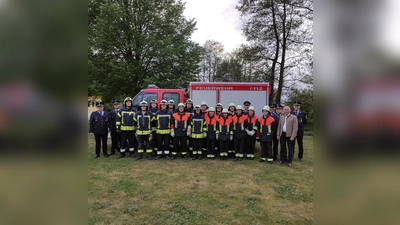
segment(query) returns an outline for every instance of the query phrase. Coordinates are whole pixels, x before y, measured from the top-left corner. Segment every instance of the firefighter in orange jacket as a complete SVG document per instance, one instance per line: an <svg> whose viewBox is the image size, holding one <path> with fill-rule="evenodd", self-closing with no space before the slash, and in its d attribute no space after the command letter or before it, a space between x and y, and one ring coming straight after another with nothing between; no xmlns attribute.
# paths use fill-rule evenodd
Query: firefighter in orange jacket
<svg viewBox="0 0 400 225"><path fill-rule="evenodd" d="M195 160L196 158L200 160L202 159L202 152L203 140L207 135L205 127L206 127L205 120L200 107L198 104L194 109L194 113L191 117L191 129L192 127L191 135L193 147L193 152L192 159Z"/></svg>
<svg viewBox="0 0 400 225"><path fill-rule="evenodd" d="M223 109L222 113L222 117L219 118L218 123L217 125L218 129L216 133L216 139L217 139L219 143L220 155L220 160L227 160L228 156L228 149L229 141L232 141L233 137L233 123L232 118L227 114L229 113L227 109Z"/></svg>
<svg viewBox="0 0 400 225"><path fill-rule="evenodd" d="M206 140L207 146L206 144L207 154L207 158L210 159L214 160L215 156L215 148L217 144L216 136L218 132L217 127L217 123L220 117L216 114L214 107L209 107L208 112L205 116L206 127L205 129L207 133L206 138L205 136ZM222 116L222 110L221 112L221 118Z"/></svg>
<svg viewBox="0 0 400 225"><path fill-rule="evenodd" d="M184 107L185 107L183 103L179 103L177 112L173 114L172 118L173 122L171 131L171 135L174 139L173 142L172 159L175 159L177 155L178 150L180 151L183 158L187 160L187 151L186 147L187 143L187 136L190 136L191 132L191 123L190 114L184 111Z"/></svg>
<svg viewBox="0 0 400 225"><path fill-rule="evenodd" d="M270 114L270 107L268 106L264 106L262 110L263 116L259 118L258 119L257 123L257 127L259 127L260 133L259 137L260 141L261 149L261 159L258 161L261 162L269 161L267 162L271 164L273 163L272 142L272 124L275 120Z"/></svg>
<svg viewBox="0 0 400 225"><path fill-rule="evenodd" d="M246 155L247 159L254 160L254 156L255 148L256 137L255 133L258 129L257 125L257 121L258 117L255 115L255 111L253 106L250 106L248 110L247 121L246 125L245 130L247 134L246 140L247 150Z"/></svg>
<svg viewBox="0 0 400 225"><path fill-rule="evenodd" d="M236 108L236 115L233 116L233 120L234 140L235 157L235 161L242 161L244 156L244 147L246 139L246 133L245 128L247 123L246 121L247 117L243 113L243 107L239 104Z"/></svg>
<svg viewBox="0 0 400 225"><path fill-rule="evenodd" d="M152 149L150 144L150 140L152 139L151 135L152 129L151 123L152 121L152 117L150 113L148 111L148 106L146 101L142 101L140 104L140 111L137 112L135 117L134 119L136 127L136 133L138 141L138 154L136 158L136 160L138 160L142 159L144 151L146 151L147 157L150 160L152 160Z"/></svg>

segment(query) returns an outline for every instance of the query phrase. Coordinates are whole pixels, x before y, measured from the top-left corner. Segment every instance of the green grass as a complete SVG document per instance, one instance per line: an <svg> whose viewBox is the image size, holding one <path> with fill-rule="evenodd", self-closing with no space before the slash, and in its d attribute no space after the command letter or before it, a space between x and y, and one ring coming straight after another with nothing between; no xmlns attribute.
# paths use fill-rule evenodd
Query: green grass
<svg viewBox="0 0 400 225"><path fill-rule="evenodd" d="M137 161L128 157L117 160L116 156L94 159L94 137L88 137L88 224L238 224L312 224L313 220L313 136L304 136L305 147L304 162L299 162L296 157L291 168L286 165L258 163L260 152L258 142L256 146L256 159L252 161L245 160L241 162L215 160L188 160L178 159L170 161L164 159L156 161L144 159Z"/></svg>

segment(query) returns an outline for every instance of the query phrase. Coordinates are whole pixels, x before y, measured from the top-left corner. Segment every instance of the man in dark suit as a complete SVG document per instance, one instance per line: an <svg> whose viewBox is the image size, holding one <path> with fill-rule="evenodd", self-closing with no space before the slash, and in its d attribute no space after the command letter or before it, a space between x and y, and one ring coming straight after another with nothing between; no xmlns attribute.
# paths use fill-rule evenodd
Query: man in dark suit
<svg viewBox="0 0 400 225"><path fill-rule="evenodd" d="M297 116L298 122L298 127L297 136L296 138L299 150L298 156L299 160L299 161L303 161L303 155L304 151L303 144L304 128L307 122L307 116L306 112L300 110L301 104L301 102L297 100L293 102L294 106L294 110L290 113Z"/></svg>
<svg viewBox="0 0 400 225"><path fill-rule="evenodd" d="M97 111L92 112L89 122L90 126L89 131L90 134L95 136L95 154L94 158L98 158L100 154L100 148L102 144L103 155L107 158L108 157L107 152L107 142L108 134L110 126L110 113L106 111L104 111L104 105L102 102L98 102L96 106L97 107Z"/></svg>

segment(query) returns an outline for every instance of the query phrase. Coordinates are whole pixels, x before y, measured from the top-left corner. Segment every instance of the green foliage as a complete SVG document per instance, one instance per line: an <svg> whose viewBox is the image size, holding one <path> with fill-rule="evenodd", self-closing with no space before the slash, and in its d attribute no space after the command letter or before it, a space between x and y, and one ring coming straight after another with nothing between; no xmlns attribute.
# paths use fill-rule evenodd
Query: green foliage
<svg viewBox="0 0 400 225"><path fill-rule="evenodd" d="M181 1L171 0L160 1L152 0L134 0L104 1L89 1L88 60L89 83L88 88L89 95L95 95L102 96L104 103L117 97L121 99L126 96L133 96L148 84L153 83L162 88L173 88L186 87L190 81L195 79L195 75L199 72L198 64L200 60L201 48L189 38L195 29L196 22L192 19L188 20L183 15L184 5Z"/></svg>
<svg viewBox="0 0 400 225"><path fill-rule="evenodd" d="M293 110L293 101L298 100L302 103L301 106L301 110L306 112L307 114L307 121L311 124L313 121L313 90L311 89L304 89L298 90L300 89L293 89L289 95L289 97L288 101L284 104L290 106Z"/></svg>

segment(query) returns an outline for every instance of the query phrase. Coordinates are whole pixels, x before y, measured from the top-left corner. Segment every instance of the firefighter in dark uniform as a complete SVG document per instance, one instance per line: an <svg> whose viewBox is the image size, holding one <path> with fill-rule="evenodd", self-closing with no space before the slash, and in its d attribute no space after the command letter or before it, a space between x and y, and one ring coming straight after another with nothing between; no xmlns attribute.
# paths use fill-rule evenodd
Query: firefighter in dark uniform
<svg viewBox="0 0 400 225"><path fill-rule="evenodd" d="M191 99L187 99L186 103L185 104L185 109L184 111L188 113L192 116L194 112L193 101ZM193 151L192 138L190 137L188 137L189 143L189 151L191 152Z"/></svg>
<svg viewBox="0 0 400 225"><path fill-rule="evenodd" d="M298 129L296 139L298 145L299 151L298 155L299 161L303 161L303 155L304 151L303 144L304 128L307 123L307 116L306 112L300 110L301 104L301 102L297 100L293 102L294 106L294 110L290 113L297 116L298 122Z"/></svg>
<svg viewBox="0 0 400 225"><path fill-rule="evenodd" d="M133 158L134 156L134 148L136 140L135 135L135 131L134 120L137 110L132 105L132 98L128 97L126 97L124 101L124 105L120 112L117 114L116 127L117 132L120 132L121 144L120 154L117 158L121 158L125 157L125 153L127 146L128 148L127 143L129 146L129 152L131 157Z"/></svg>
<svg viewBox="0 0 400 225"><path fill-rule="evenodd" d="M217 123L220 117L216 114L215 110L213 107L209 107L208 112L205 116L206 127L205 129L207 133L205 139L206 139L207 147L206 145L207 153L207 158L210 159L214 160L215 156L215 151L217 143L216 136L218 132L217 127ZM222 113L221 116L222 118Z"/></svg>
<svg viewBox="0 0 400 225"><path fill-rule="evenodd" d="M191 132L191 125L190 114L184 112L184 105L183 103L179 103L177 112L173 114L172 119L173 120L171 132L171 136L174 138L172 155L172 159L175 159L178 153L178 151L180 151L182 156L184 159L188 159L187 155L187 151L186 147L187 143L187 136L190 136Z"/></svg>
<svg viewBox="0 0 400 225"><path fill-rule="evenodd" d="M253 106L250 106L248 110L247 121L246 125L245 130L247 134L246 139L246 144L247 146L246 151L246 155L247 159L252 160L254 160L255 146L256 139L256 135L255 134L258 129L257 125L257 121L258 117L255 115L255 111Z"/></svg>
<svg viewBox="0 0 400 225"><path fill-rule="evenodd" d="M152 99L150 102L150 106L148 112L150 113L151 117L152 136L151 143L153 154L157 154L158 148L158 140L156 132L157 123L156 118L157 113L159 109L158 108L158 103L156 99Z"/></svg>
<svg viewBox="0 0 400 225"><path fill-rule="evenodd" d="M277 138L277 130L279 122L280 115L277 114L275 110L276 108L276 104L271 104L270 107L270 114L274 119L274 121L271 126L272 131L273 135L272 134L273 150L273 161L277 161L278 153L278 148L279 142Z"/></svg>
<svg viewBox="0 0 400 225"><path fill-rule="evenodd" d="M167 108L171 113L172 116L176 111L175 108L174 100L170 99L168 102ZM170 141L169 148L171 152L173 149L173 140L175 138L171 136Z"/></svg>
<svg viewBox="0 0 400 225"><path fill-rule="evenodd" d="M138 141L138 154L136 158L136 160L138 160L142 159L144 151L146 151L146 153L148 160L152 160L152 149L150 144L150 140L152 139L151 131L152 133L151 121L152 117L150 113L148 111L148 106L146 101L142 101L139 106L140 106L140 111L137 112L135 117L136 133Z"/></svg>
<svg viewBox="0 0 400 225"><path fill-rule="evenodd" d="M156 160L161 159L163 151L164 151L165 157L168 161L170 158L170 149L169 151L170 136L172 125L172 116L171 112L167 109L167 101L163 99L160 103L160 110L158 111L155 119L156 123L156 130L158 141L158 147Z"/></svg>
<svg viewBox="0 0 400 225"><path fill-rule="evenodd" d="M236 111L236 107L234 103L230 103L228 109L229 114L228 114L232 119L234 115L235 117ZM234 153L235 155L234 140L230 140L228 148L228 153L233 157Z"/></svg>
<svg viewBox="0 0 400 225"><path fill-rule="evenodd" d="M191 131L191 135L193 146L192 159L195 160L196 158L200 160L202 159L202 155L203 139L207 137L205 120L203 115L201 112L201 108L198 104L194 109L194 113L191 117L191 126L192 130Z"/></svg>
<svg viewBox="0 0 400 225"><path fill-rule="evenodd" d="M208 108L208 106L206 102L207 101L202 101L200 107L201 105L201 110L204 117L207 114L209 106ZM207 144L206 140L204 137L202 147L202 151L206 152L206 148Z"/></svg>
<svg viewBox="0 0 400 225"><path fill-rule="evenodd" d="M243 114L246 115L248 114L249 108L251 104L250 102L246 100L243 104L244 105Z"/></svg>
<svg viewBox="0 0 400 225"><path fill-rule="evenodd" d="M235 157L235 161L242 161L244 156L244 148L246 137L245 127L247 122L246 123L247 116L246 116L242 113L243 109L242 105L237 105L236 108L236 115L232 117L233 121L234 141Z"/></svg>
<svg viewBox="0 0 400 225"><path fill-rule="evenodd" d="M220 160L227 160L228 158L228 148L229 142L233 140L233 122L232 117L228 115L229 113L227 109L223 109L222 113L222 117L219 118L217 125L216 139L218 140L219 144L220 156Z"/></svg>
<svg viewBox="0 0 400 225"><path fill-rule="evenodd" d="M260 133L259 137L260 141L261 149L261 157L259 161L260 162L264 162L268 161L268 163L272 164L273 162L272 145L272 123L276 120L271 116L270 115L270 107L268 106L264 106L262 110L263 115L259 118L258 117L258 122L257 127L259 127Z"/></svg>
<svg viewBox="0 0 400 225"><path fill-rule="evenodd" d="M92 113L89 120L90 127L89 125L89 133L95 137L95 154L94 158L98 158L100 155L100 150L102 144L103 156L107 158L108 157L107 150L107 142L108 134L110 126L110 113L106 111L104 111L104 106L102 102L98 102L96 106L97 107L97 111L92 112Z"/></svg>
<svg viewBox="0 0 400 225"><path fill-rule="evenodd" d="M110 110L110 123L111 141L112 141L111 148L111 152L108 156L115 155L116 151L119 151L120 143L120 136L118 132L116 130L116 123L117 115L120 110L120 101L118 100L114 100L113 103L114 108L111 112Z"/></svg>

